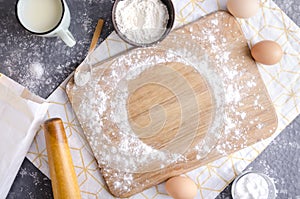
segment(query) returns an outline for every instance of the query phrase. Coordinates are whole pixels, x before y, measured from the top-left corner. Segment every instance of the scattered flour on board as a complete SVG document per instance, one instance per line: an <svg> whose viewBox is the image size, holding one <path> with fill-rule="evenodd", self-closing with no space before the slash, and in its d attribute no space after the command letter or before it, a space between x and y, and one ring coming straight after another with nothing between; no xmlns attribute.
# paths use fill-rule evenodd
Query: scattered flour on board
<svg viewBox="0 0 300 199"><path fill-rule="evenodd" d="M74 77L75 83L78 86L83 86L90 80L91 74L90 72L85 72L75 71Z"/></svg>
<svg viewBox="0 0 300 199"><path fill-rule="evenodd" d="M216 33L223 31L216 27L219 23L218 19L210 22L217 28L200 28L205 36L200 38L194 35L192 31L200 31L190 28L191 35L181 36L183 34L173 35L172 42L176 47L173 49L165 51L166 56L162 58L158 56L144 56L149 51L144 51L143 48L129 52L129 54L121 56L113 63L109 62L107 66L92 70L101 70L104 68L109 68L104 76L97 76L98 71L93 71L90 80L85 88L74 87L74 91L84 89L84 95L80 97L81 104L76 111L82 126L96 158L100 166L105 172L104 176L114 182L114 188L124 193L129 191L134 187L144 185L135 182L134 177L126 173L126 171L133 171L138 172L149 169L146 165L153 162L161 168L173 163L186 161L184 154L170 154L153 148L140 141L130 127L126 107L126 92L128 80L133 79L149 68L159 63L177 61L193 67L203 76L205 77L215 101L216 110L214 120L208 131L208 136L206 141L201 142L193 148L197 153L196 159L202 159L209 153L213 146L219 154L226 155L229 148L230 150L246 146L247 136L249 126L243 124L244 121L248 121L251 114L247 112L243 111L246 105L243 100L248 97L250 90L258 89L255 76L247 71L243 69L246 56L239 57L239 61L233 60L230 51L227 50L228 42L227 38L218 37ZM208 62L202 60L203 56L197 56L203 49L192 42L188 42L189 39L202 42L209 41L212 51L212 55L207 59L214 60L216 71L210 69ZM264 110L260 102L261 98L259 94L251 95L254 109ZM249 123L252 127L254 123L257 130L264 128L264 124L259 117L254 117ZM240 140L236 145L229 141L223 142L217 142L221 139ZM220 74L217 78L213 74L217 72ZM223 67L229 62L231 67ZM219 127L223 128L223 132L219 132ZM217 43L221 40L221 44ZM154 46L153 52L156 50ZM110 129L118 129L113 131Z"/></svg>

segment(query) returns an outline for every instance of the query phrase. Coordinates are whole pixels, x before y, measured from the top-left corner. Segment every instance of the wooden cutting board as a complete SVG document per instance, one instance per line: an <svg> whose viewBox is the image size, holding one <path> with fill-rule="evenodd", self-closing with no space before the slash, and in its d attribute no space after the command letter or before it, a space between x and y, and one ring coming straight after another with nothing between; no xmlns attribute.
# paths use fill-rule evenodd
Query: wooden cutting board
<svg viewBox="0 0 300 199"><path fill-rule="evenodd" d="M166 39L155 47L147 48L137 48L118 56L93 66L92 79L86 86L76 87L72 78L67 85L67 92L74 110L82 126L100 167L101 171L111 193L118 197L127 197L142 191L167 179L172 176L184 173L271 136L277 128L277 117L273 106L255 63L251 57L249 49L240 27L235 18L226 12L215 12L172 32ZM161 151L170 151L174 154L183 154L186 159L163 165L161 161L155 162L148 161L129 166L124 165L124 171L118 164L118 152L127 159L144 157L134 154L136 145L126 149L119 147L127 139L122 132L128 128L127 123L138 142L150 147L157 155ZM114 107L117 102L122 105L120 109ZM110 141L110 145L103 141L104 137ZM218 92L221 84L223 92ZM104 104L108 108L100 109ZM108 154L116 154L104 158ZM191 150L198 146L198 150Z"/></svg>

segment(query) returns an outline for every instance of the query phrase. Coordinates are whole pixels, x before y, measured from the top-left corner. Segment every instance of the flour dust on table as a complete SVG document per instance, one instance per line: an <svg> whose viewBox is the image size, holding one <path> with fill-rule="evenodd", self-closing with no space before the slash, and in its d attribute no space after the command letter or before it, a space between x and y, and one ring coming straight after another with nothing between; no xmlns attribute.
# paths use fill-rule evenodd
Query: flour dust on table
<svg viewBox="0 0 300 199"><path fill-rule="evenodd" d="M7 197L7 199L25 198L36 199L42 198L47 199L53 199L51 184L51 182L45 175L41 174L37 171L33 165L31 165L26 167L22 166L21 167L17 175L17 178L22 180L14 183L13 187L12 187L10 192ZM29 160L25 160L26 163Z"/></svg>
<svg viewBox="0 0 300 199"><path fill-rule="evenodd" d="M40 79L44 73L44 68L42 64L37 62L36 62L30 65L30 71L31 73L33 78Z"/></svg>
<svg viewBox="0 0 300 199"><path fill-rule="evenodd" d="M78 43L72 48L65 46L63 42L57 38L44 38L32 35L25 30L18 22L15 16L15 6L16 0L12 1L4 1L0 2L0 31L0 37L5 39L0 41L0 58L1 62L0 72L8 76L29 89L32 92L44 98L48 97L53 90L67 78L82 61L86 56L95 27L99 18L104 18L107 22L111 21L111 15L103 11L112 7L111 2L99 0L83 1L78 0L67 2L71 13L71 24L70 29ZM102 36L106 36L112 32L112 23L105 23ZM31 66L39 62L45 72L42 73L40 69L32 69Z"/></svg>

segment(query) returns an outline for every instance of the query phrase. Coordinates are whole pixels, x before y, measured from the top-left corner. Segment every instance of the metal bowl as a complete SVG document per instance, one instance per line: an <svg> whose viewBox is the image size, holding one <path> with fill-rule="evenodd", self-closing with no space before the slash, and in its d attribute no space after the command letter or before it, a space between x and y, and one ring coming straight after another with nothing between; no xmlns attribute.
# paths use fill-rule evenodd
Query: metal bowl
<svg viewBox="0 0 300 199"><path fill-rule="evenodd" d="M232 197L234 199L239 199L236 195L237 185L238 181L243 177L251 173L256 174L262 177L267 183L269 192L268 193L268 198L266 199L275 199L276 195L276 189L273 181L266 175L262 173L254 171L246 171L237 176L232 185L231 191Z"/></svg>
<svg viewBox="0 0 300 199"><path fill-rule="evenodd" d="M116 9L117 5L121 0L115 0L112 11L112 21L116 32L120 38L131 45L136 46L141 46L145 47L146 46L150 46L155 44L161 41L168 35L172 28L174 23L175 17L175 12L172 0L161 0L161 1L167 8L169 16L169 19L167 24L166 29L163 35L157 40L150 43L136 43L136 42L129 39L122 33L121 32L118 27L116 21Z"/></svg>

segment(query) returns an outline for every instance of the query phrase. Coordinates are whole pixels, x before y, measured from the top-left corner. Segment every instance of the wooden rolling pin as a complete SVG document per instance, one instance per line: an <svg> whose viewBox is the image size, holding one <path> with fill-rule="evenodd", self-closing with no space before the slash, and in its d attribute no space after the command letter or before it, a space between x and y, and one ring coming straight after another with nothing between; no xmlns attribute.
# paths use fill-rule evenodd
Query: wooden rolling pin
<svg viewBox="0 0 300 199"><path fill-rule="evenodd" d="M56 199L81 199L80 191L71 156L70 151L68 144L67 139L62 120L58 118L54 118L46 121L43 125L45 136L47 150L48 156L48 160L50 171L51 180L54 197Z"/></svg>

